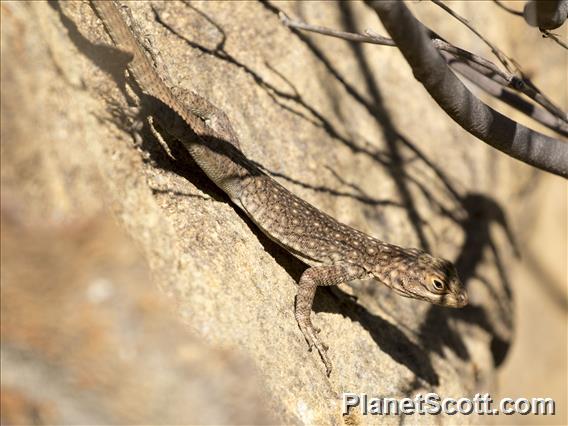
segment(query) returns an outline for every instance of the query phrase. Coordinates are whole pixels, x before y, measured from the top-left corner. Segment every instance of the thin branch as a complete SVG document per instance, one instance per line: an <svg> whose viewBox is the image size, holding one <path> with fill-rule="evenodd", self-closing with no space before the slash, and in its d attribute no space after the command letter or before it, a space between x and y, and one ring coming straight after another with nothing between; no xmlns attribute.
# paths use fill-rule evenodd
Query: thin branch
<svg viewBox="0 0 568 426"><path fill-rule="evenodd" d="M564 113L560 111L561 116L531 105L519 97L510 92L505 92L500 88L494 87L497 85L516 89L517 85L512 83L516 77L499 69L495 64L479 56L451 44L439 38L433 38L432 43L437 49L448 53L443 55L447 63L475 84L479 85L481 89L519 110L542 124L563 135L567 135L568 122L563 120ZM287 17L284 13L280 12L280 20L289 27L356 42L364 42L378 45L395 46L394 42L390 39L380 35L371 30L365 30L363 34L346 32L313 25ZM465 72L464 64L473 69L478 76L476 77L473 72ZM495 84L484 83L483 78L492 80ZM456 67L457 63L462 66ZM437 36L433 31L431 34Z"/></svg>
<svg viewBox="0 0 568 426"><path fill-rule="evenodd" d="M433 45L440 50L445 51L465 60L474 68L479 72L487 76L493 76L496 82L504 86L511 87L515 87L514 81L516 77L499 69L495 64L481 57L470 52L455 46L443 40L437 38L432 40Z"/></svg>
<svg viewBox="0 0 568 426"><path fill-rule="evenodd" d="M515 15L518 16L523 16L523 12L521 11L517 11L508 7L501 3L501 1L497 0L493 0L496 5L510 13Z"/></svg>
<svg viewBox="0 0 568 426"><path fill-rule="evenodd" d="M289 19L282 11L279 15L282 22L289 27L330 36L350 41L389 46L395 46L395 43L390 39L380 35L371 30L365 30L364 34L346 32L309 24L298 20ZM490 72L503 78L499 83L503 85L509 85L513 76L506 73L497 68L493 63L479 56L452 45L437 36L432 41L437 49L446 51L475 63Z"/></svg>
<svg viewBox="0 0 568 426"><path fill-rule="evenodd" d="M440 0L431 0L431 2L437 5L463 24L487 45L498 59L509 72L519 71L518 68L508 56L490 42L480 33L464 18L459 15L447 6Z"/></svg>
<svg viewBox="0 0 568 426"><path fill-rule="evenodd" d="M548 30L545 30L541 29L541 33L543 34L543 37L552 39L553 40L558 44L568 50L568 45L561 40L560 39L557 35L553 33Z"/></svg>
<svg viewBox="0 0 568 426"><path fill-rule="evenodd" d="M446 112L449 116L467 131L486 143L509 155L535 167L568 178L568 144L534 131L510 119L489 107L473 95L454 74L432 44L426 29L412 14L403 2L369 1L368 3L378 14L384 26L411 67L415 76L424 86L433 98Z"/></svg>
<svg viewBox="0 0 568 426"><path fill-rule="evenodd" d="M280 19L286 26L299 29L339 38L350 41L363 42L374 44L390 46L395 46L395 43L390 39L377 34L372 34L368 33L364 35L360 34L340 31L319 26L311 25L301 21L289 19L282 11L278 14Z"/></svg>
<svg viewBox="0 0 568 426"><path fill-rule="evenodd" d="M509 72L513 73L512 68L521 78L513 76L513 80L511 80L511 87L516 86L515 88L533 99L554 114L560 117L565 121L568 121L568 115L557 106L540 91L522 71L517 63L511 59L503 52L484 37L464 18L459 15L439 0L431 0L431 2L437 5L463 24L471 31L479 37L492 51L502 64L506 67Z"/></svg>

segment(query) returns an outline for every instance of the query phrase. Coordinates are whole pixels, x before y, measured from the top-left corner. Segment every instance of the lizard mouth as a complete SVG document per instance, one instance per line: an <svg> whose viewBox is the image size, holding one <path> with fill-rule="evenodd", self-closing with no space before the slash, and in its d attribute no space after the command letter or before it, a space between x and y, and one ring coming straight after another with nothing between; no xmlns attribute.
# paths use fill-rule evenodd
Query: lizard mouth
<svg viewBox="0 0 568 426"><path fill-rule="evenodd" d="M396 287L391 287L391 291L392 290L397 294L404 297L409 298L421 300L434 304L454 308L462 308L468 305L469 301L468 295L466 291L464 290L458 293L451 293L444 295L440 296L434 299L430 297L422 295L412 293Z"/></svg>
<svg viewBox="0 0 568 426"><path fill-rule="evenodd" d="M463 291L457 296L458 303L457 307L459 308L467 306L469 302L469 298L467 292Z"/></svg>
<svg viewBox="0 0 568 426"><path fill-rule="evenodd" d="M469 302L469 298L467 293L465 290L458 293L449 295L451 297L447 297L441 300L441 304L449 307L456 308L461 308L466 306Z"/></svg>

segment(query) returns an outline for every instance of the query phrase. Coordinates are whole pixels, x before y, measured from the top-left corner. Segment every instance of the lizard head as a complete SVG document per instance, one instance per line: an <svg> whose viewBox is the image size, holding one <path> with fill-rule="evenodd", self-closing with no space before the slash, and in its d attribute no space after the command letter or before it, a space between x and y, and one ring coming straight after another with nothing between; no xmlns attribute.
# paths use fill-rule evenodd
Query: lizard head
<svg viewBox="0 0 568 426"><path fill-rule="evenodd" d="M400 249L396 248L388 257L388 261L378 262L370 273L373 277L382 282L402 296L423 300L436 304L451 307L460 308L468 305L468 297L467 292L460 280L454 266L450 261L432 256L425 252L417 249Z"/></svg>

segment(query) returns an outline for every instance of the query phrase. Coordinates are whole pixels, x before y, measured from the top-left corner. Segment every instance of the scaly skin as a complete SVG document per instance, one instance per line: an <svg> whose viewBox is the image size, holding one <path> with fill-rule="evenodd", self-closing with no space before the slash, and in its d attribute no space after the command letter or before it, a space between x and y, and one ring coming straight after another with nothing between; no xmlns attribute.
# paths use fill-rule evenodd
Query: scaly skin
<svg viewBox="0 0 568 426"><path fill-rule="evenodd" d="M391 288L400 295L450 307L464 307L468 302L468 297L452 263L414 248L408 249L384 242L339 222L293 194L259 169L242 153L235 133L225 115L201 97L190 93L185 100L166 86L142 51L134 35L113 3L108 1L93 1L92 3L116 45L133 56L128 68L143 93L149 98L152 114L163 129L181 141L204 171L254 222L270 238L310 266L301 276L296 300L295 315L299 326L310 348L316 347L326 367L327 375L331 373L332 366L327 356L327 347L320 340L310 318L316 286L329 286L369 276Z"/></svg>

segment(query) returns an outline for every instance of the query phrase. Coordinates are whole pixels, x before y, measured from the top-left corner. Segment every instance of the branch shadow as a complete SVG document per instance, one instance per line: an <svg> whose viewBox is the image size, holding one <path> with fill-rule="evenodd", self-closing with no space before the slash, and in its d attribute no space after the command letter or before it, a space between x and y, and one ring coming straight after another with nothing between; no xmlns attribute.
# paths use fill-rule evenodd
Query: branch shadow
<svg viewBox="0 0 568 426"><path fill-rule="evenodd" d="M511 285L496 245L490 233L490 224L495 222L504 229L514 253L518 256L518 251L507 223L503 209L494 199L482 194L466 194L462 196L442 170L413 143L396 129L385 107L380 90L360 44L347 42L353 51L366 84L366 92L372 97L369 101L343 78L333 64L309 37L294 28L287 28L313 53L353 99L364 107L383 129L389 161L381 164L388 170L400 193L405 209L423 248L428 249L429 245L422 229L424 223L414 203L409 185L414 185L435 210L455 223L464 231L465 239L455 264L459 275L466 286L476 277L496 296L500 318L509 329L513 327L511 311L513 300ZM491 349L495 365L499 367L505 358L511 343L498 335L483 306L469 306L460 310L454 310L432 305L419 332L421 346L427 351L443 355L443 346L448 347L462 359L467 360L471 358L461 336L450 326L453 319L477 325L492 335ZM402 148L409 150L422 164L432 171L437 181L430 184L414 177L406 169L407 163L400 152ZM486 247L490 249L499 278L496 290L475 271L483 259L482 255ZM345 31L357 31L352 9L353 5L348 2L338 2ZM450 210L437 199L428 187L443 188L454 202L454 207ZM263 0L264 7L277 15L282 11L277 7Z"/></svg>
<svg viewBox="0 0 568 426"><path fill-rule="evenodd" d="M293 84L286 77L279 73L268 65L267 66L271 71L275 73L291 88L292 94L282 90L269 83L257 72L246 65L224 50L222 45L218 45L213 49L207 47L195 41L189 39L170 24L162 19L159 11L154 6L152 9L157 23L161 25L174 36L184 42L190 47L227 63L235 67L250 76L256 84L266 92L280 107L289 111L303 119L308 120L310 124L321 128L333 139L349 147L353 152L365 154L382 166L387 166L389 161L388 155L375 148L373 150L368 147L359 146L349 139L341 135L340 131L314 107L307 103ZM277 101L277 99L292 102L309 113L314 119L313 121L299 112ZM219 32L223 30L216 24L215 25ZM194 6L190 6L191 10L195 10ZM198 13L203 17L203 12ZM224 40L226 36L222 32ZM208 21L213 21L210 17Z"/></svg>
<svg viewBox="0 0 568 426"><path fill-rule="evenodd" d="M492 250L502 285L509 299L502 302L505 313L512 298L511 286L489 231L489 223L496 222L508 230L503 211L495 201L485 195L471 194L462 197L442 170L397 130L384 105L381 92L365 56L358 44L351 47L364 75L364 80L372 101L368 101L346 82L332 64L311 40L296 30L292 30L325 65L328 70L355 100L363 105L381 126L386 144L386 152L361 146L346 138L315 108L309 105L294 88L294 95L284 92L269 84L256 72L234 58L223 50L225 35L215 49L209 49L182 36L160 18L159 14L154 10L158 22L190 46L231 64L251 76L255 82L273 97L291 101L308 112L331 138L348 146L353 152L367 155L388 171L401 195L402 204L334 190L321 186L310 185L278 173L270 172L295 184L334 196L352 197L368 205L397 207L405 209L422 248L429 249L430 245L423 228L425 222L418 211L410 188L413 184L440 214L449 218L462 228L466 236L461 252L456 262L457 269L465 284L476 277L475 271L482 259L482 252L487 246ZM473 306L457 311L432 306L419 333L420 344L414 343L396 326L351 301L347 295L348 305L324 304L317 297L314 310L330 309L360 323L370 334L379 347L397 362L406 366L419 378L434 386L438 385L439 378L430 361L430 351L443 355L442 347L449 347L462 359L471 359L462 339L452 328L449 320L453 319L476 324L494 335L494 358L496 365L501 365L511 342L501 341L482 307ZM211 182L180 143L168 140L174 159L168 157L152 133L144 126L143 149L149 153L156 166L182 176L202 191L209 194L217 201L231 202L226 195ZM110 74L127 96L123 69L117 63L127 63L123 52L110 47L93 44L82 36L73 22L64 15L59 5L49 2L58 13L76 47L97 66ZM267 251L297 282L307 266L262 233L246 215L233 205L238 214ZM430 185L414 177L407 169L408 162L402 152L403 147L412 153L416 159L432 170L438 185ZM456 203L456 209L445 208L428 187L443 187ZM339 3L344 23L349 30L355 26L350 3ZM263 2L266 8L276 13L280 10Z"/></svg>
<svg viewBox="0 0 568 426"><path fill-rule="evenodd" d="M405 366L418 378L424 381L431 386L439 386L439 377L433 367L428 353L419 345L411 341L396 325L391 323L380 316L372 313L354 300L354 298L338 288L334 288L332 296L340 300L336 302L316 297L313 307L314 312L326 312L340 314L359 324L367 331L379 348L397 363ZM326 287L325 291L329 293L331 289Z"/></svg>

